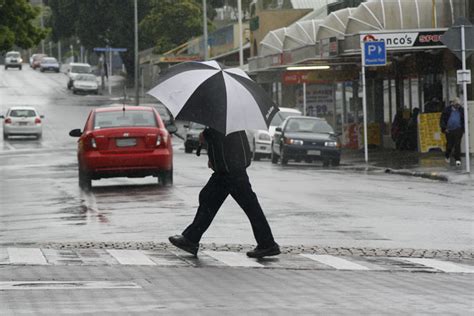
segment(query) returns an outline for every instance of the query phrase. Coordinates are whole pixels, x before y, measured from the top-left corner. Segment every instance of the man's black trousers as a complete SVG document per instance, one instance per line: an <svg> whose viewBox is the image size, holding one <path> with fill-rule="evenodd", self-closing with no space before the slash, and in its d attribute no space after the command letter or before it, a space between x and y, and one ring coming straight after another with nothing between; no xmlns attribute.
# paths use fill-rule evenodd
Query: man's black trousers
<svg viewBox="0 0 474 316"><path fill-rule="evenodd" d="M447 142L446 147L446 151L445 155L448 160L454 148L454 158L456 161L461 160L461 142L463 134L463 130L461 129L457 129L447 132L446 135L445 133Z"/></svg>
<svg viewBox="0 0 474 316"><path fill-rule="evenodd" d="M256 194L253 192L246 170L232 173L214 173L200 193L199 198L199 206L193 222L186 228L182 234L189 240L196 243L200 241L201 237L208 228L226 198L230 194L244 211L249 219L258 247L265 248L273 246L275 242L269 225L259 203Z"/></svg>

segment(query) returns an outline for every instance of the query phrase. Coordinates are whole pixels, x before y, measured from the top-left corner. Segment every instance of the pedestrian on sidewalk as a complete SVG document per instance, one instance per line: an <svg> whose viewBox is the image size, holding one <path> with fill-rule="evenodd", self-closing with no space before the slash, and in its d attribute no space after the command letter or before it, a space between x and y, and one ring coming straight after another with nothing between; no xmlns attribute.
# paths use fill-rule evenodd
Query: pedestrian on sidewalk
<svg viewBox="0 0 474 316"><path fill-rule="evenodd" d="M453 155L456 162L456 166L461 166L461 143L462 137L464 133L464 110L460 103L459 98L454 98L450 103L450 105L444 109L441 115L440 120L440 126L443 133L445 133L446 139L446 146L445 159L447 163L449 163L451 154L454 151Z"/></svg>
<svg viewBox="0 0 474 316"><path fill-rule="evenodd" d="M200 239L210 225L215 216L229 194L233 197L246 214L251 224L254 236L257 242L257 247L246 254L250 257L258 258L280 254L279 245L275 242L269 225L256 196L252 189L246 169L251 164L251 154L245 131L238 131L226 135L208 126L200 135L200 141L207 144L208 160L208 166L213 170L213 174L199 194L199 206L193 222L179 235L169 237L169 241L175 246L196 256L198 251Z"/></svg>

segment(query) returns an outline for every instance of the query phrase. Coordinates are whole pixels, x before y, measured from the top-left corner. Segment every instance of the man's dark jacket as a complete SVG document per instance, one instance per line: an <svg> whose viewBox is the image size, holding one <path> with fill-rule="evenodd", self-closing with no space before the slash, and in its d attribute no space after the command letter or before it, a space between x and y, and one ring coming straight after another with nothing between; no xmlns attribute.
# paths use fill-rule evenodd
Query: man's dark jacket
<svg viewBox="0 0 474 316"><path fill-rule="evenodd" d="M251 154L249 145L245 131L240 131L229 134L226 136L214 129L210 128L206 128L203 132L203 135L207 144L208 157L214 171L220 173L233 173L245 170L251 164Z"/></svg>
<svg viewBox="0 0 474 316"><path fill-rule="evenodd" d="M447 127L448 121L452 112L453 111L452 106L447 106L443 111L440 118L440 127L443 133L445 133ZM462 132L464 133L464 110L462 106L461 106L456 110L460 112L460 120Z"/></svg>

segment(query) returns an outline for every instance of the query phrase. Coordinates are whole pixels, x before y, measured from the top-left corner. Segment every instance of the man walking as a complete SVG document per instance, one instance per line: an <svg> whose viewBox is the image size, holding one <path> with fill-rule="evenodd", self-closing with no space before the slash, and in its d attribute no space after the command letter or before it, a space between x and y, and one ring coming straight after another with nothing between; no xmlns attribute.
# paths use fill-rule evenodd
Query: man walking
<svg viewBox="0 0 474 316"><path fill-rule="evenodd" d="M461 140L464 133L464 110L460 103L459 98L456 98L451 101L449 106L444 109L440 118L440 126L443 133L445 133L447 143L446 144L445 160L448 164L450 161L450 157L453 150L455 151L453 155L456 162L456 166L461 166Z"/></svg>
<svg viewBox="0 0 474 316"><path fill-rule="evenodd" d="M169 241L175 246L196 256L198 251L200 239L208 228L219 209L229 194L233 197L246 214L250 221L254 236L257 242L257 246L254 250L247 252L247 257L258 258L280 254L279 246L274 240L271 230L256 196L251 187L246 169L250 165L251 157L248 141L244 131L235 132L226 136L217 130L208 127L201 133L201 142L207 142L208 165L214 172L208 182L201 191L199 197L199 206L193 222L179 235L169 237Z"/></svg>

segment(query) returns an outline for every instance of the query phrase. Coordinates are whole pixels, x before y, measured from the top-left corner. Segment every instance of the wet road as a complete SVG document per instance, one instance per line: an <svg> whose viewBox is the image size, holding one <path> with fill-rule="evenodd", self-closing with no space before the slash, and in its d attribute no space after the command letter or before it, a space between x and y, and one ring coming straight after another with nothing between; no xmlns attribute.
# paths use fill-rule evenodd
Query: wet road
<svg viewBox="0 0 474 316"><path fill-rule="evenodd" d="M205 156L198 157L184 153L181 139L174 138L174 156L175 183L174 187L159 187L155 178L135 179L122 178L94 181L92 192L82 192L77 185L76 139L67 136L70 129L82 127L91 108L115 102L116 98L106 96L76 96L66 89L66 78L65 74L41 73L24 66L22 71L0 69L0 113L4 114L9 106L22 104L35 106L45 117L43 139L13 139L0 141L0 243L103 241L165 242L169 235L178 233L193 219L199 191L209 176ZM318 165L291 165L285 168L273 165L267 160L252 163L249 172L254 188L268 217L278 242L283 245L324 245L337 247L410 248L464 250L473 248L473 222L472 207L474 200L471 187L443 183L429 180L382 174L368 174L342 169L326 169ZM203 239L203 243L254 244L247 219L234 200L228 199Z"/></svg>

